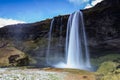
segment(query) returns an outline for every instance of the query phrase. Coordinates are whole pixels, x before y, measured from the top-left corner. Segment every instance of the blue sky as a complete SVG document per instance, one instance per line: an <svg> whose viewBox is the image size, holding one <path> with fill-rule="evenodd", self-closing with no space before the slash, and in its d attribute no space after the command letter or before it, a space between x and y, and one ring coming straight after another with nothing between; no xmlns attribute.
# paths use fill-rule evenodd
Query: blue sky
<svg viewBox="0 0 120 80"><path fill-rule="evenodd" d="M89 3L91 3L89 2L93 0L0 0L0 18L4 18L18 20L28 22L34 22L43 20L49 18L51 18L58 15L69 14L77 10L82 9Z"/></svg>

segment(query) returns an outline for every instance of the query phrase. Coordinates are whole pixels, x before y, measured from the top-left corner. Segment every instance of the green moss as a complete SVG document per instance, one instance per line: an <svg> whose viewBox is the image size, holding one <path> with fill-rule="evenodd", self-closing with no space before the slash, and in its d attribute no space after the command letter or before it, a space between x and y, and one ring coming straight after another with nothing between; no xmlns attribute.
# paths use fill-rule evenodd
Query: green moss
<svg viewBox="0 0 120 80"><path fill-rule="evenodd" d="M120 69L117 70L113 71L115 72L110 72L106 75L104 75L104 78L103 76L101 80L119 80L120 78Z"/></svg>
<svg viewBox="0 0 120 80"><path fill-rule="evenodd" d="M108 61L112 61L116 60L120 58L120 54L109 54L107 55L95 58L93 59L92 57L91 61L94 66L100 66L101 63Z"/></svg>
<svg viewBox="0 0 120 80"><path fill-rule="evenodd" d="M110 61L106 61L108 62L103 62L99 68L96 73L96 80L119 80L120 78L120 68L118 68L116 67L120 64L119 63Z"/></svg>
<svg viewBox="0 0 120 80"><path fill-rule="evenodd" d="M47 39L45 38L38 38L38 39L34 41L37 45L43 45L47 44L46 41L47 43Z"/></svg>
<svg viewBox="0 0 120 80"><path fill-rule="evenodd" d="M110 61L108 62L106 62L102 63L100 67L97 71L98 72L104 74L108 74L109 72L113 72L116 68L117 67L117 63Z"/></svg>
<svg viewBox="0 0 120 80"><path fill-rule="evenodd" d="M120 76L114 75L108 75L104 76L101 80L119 80L118 76L119 77Z"/></svg>

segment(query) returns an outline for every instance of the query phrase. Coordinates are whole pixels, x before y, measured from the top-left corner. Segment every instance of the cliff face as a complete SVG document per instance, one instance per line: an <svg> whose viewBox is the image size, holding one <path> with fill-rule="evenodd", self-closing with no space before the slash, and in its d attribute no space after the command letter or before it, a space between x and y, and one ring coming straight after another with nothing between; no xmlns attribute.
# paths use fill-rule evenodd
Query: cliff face
<svg viewBox="0 0 120 80"><path fill-rule="evenodd" d="M120 20L120 1L118 0L113 0L115 1L109 0L105 0L103 1L102 2L98 4L94 7L90 9L83 10L85 21L86 31L88 35L89 39L89 44L93 50L93 52L97 50L98 50L98 54L100 50L100 52L107 51L119 51L120 47L120 22L119 24Z"/></svg>
<svg viewBox="0 0 120 80"><path fill-rule="evenodd" d="M89 9L81 10L83 12L85 25L90 51L92 57L99 55L103 55L107 53L120 53L120 31L120 1L118 0L105 0L103 1L95 6L95 7ZM35 57L38 56L45 56L46 50L47 49L48 33L49 32L51 19L49 19L44 21L28 24L22 24L6 26L2 28L0 28L0 40L4 42L5 41L7 40L8 43L13 43L16 48ZM58 49L61 48L62 54L64 51L65 40L66 34L67 22L69 15L65 15L63 16L58 16L53 18L56 20L54 20L52 36L54 36L53 45L54 43L53 47L58 45L58 42L55 40L61 37L62 37L60 41L62 41L59 43L63 46L59 47L58 48ZM55 51L55 49L58 53L55 47L53 51ZM38 60L40 59L38 58L37 58ZM62 32L61 30L62 28Z"/></svg>
<svg viewBox="0 0 120 80"><path fill-rule="evenodd" d="M34 23L27 24L23 24L11 25L6 26L2 28L0 28L0 38L2 38L14 40L16 38L18 40L33 40L37 38L38 37L39 38L40 37L44 37L42 35L46 34L49 30L50 22L49 18L48 20L43 21Z"/></svg>

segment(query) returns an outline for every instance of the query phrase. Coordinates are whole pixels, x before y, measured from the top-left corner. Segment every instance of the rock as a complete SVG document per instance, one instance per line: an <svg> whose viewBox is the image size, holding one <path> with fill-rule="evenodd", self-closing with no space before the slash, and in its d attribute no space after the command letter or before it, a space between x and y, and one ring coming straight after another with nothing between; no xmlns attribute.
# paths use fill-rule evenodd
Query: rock
<svg viewBox="0 0 120 80"><path fill-rule="evenodd" d="M0 67L14 66L25 66L29 64L29 60L27 55L19 50L13 47L5 46L7 47L1 48L0 49Z"/></svg>
<svg viewBox="0 0 120 80"><path fill-rule="evenodd" d="M120 3L119 0L113 0L115 1L109 0L103 0L102 2L97 4L97 5L92 8L84 10L82 10L84 14L84 18L88 39L90 50L92 54L90 55L94 56L97 55L95 56L99 56L103 53L104 54L106 54L102 52L106 52L107 55L107 51L112 52L120 53L120 49L119 51L120 45L119 47L120 40L120 36L119 38L120 32L120 23L117 22L120 22L119 13L120 15L120 5L119 7Z"/></svg>
<svg viewBox="0 0 120 80"><path fill-rule="evenodd" d="M120 69L120 65L119 64L116 68L116 69Z"/></svg>

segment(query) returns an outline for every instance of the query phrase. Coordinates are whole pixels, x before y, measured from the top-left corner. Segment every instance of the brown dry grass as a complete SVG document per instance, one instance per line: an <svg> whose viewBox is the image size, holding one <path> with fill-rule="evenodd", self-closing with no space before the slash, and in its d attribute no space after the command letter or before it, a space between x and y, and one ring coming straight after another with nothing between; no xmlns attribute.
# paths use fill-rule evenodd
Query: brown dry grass
<svg viewBox="0 0 120 80"><path fill-rule="evenodd" d="M4 48L0 48L0 66L9 66L9 62L8 58L12 55L20 55L20 59L21 57L25 57L23 52L20 51L13 47L2 47Z"/></svg>

